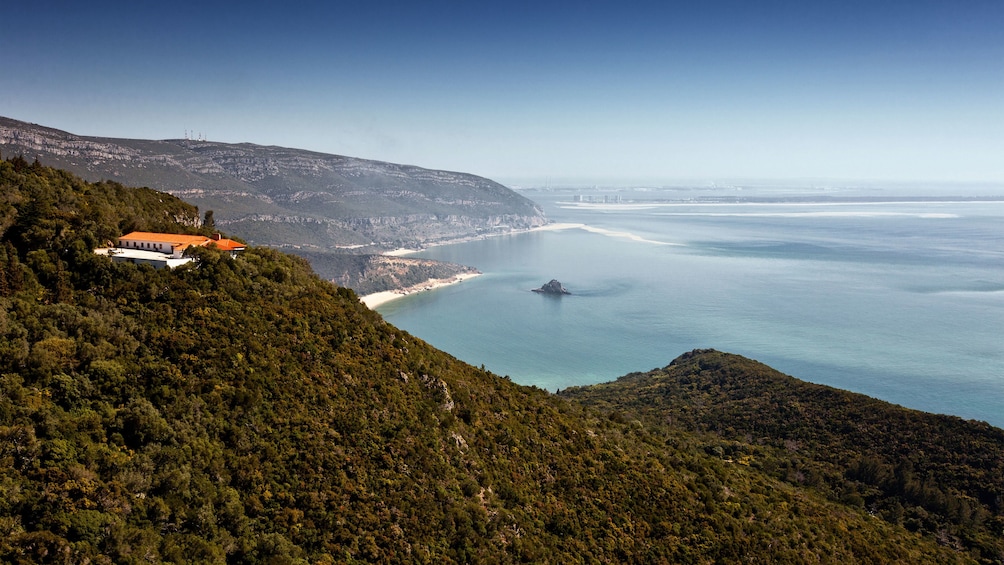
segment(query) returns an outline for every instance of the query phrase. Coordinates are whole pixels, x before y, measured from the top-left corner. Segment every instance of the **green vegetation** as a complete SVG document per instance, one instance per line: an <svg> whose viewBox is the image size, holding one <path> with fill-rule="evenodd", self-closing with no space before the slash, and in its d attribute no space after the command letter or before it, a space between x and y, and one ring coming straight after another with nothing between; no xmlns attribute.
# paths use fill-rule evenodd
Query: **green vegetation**
<svg viewBox="0 0 1004 565"><path fill-rule="evenodd" d="M198 211L165 194L85 181L17 158L0 164L0 558L3 563L350 563L354 562L479 563L764 563L847 562L958 563L995 560L972 545L953 547L870 515L860 504L828 500L824 490L781 479L775 469L741 464L747 450L756 458L771 446L730 440L589 407L469 366L389 325L359 302L354 292L319 280L303 259L256 247L234 258L212 249L196 249L197 264L169 270L115 263L89 251L130 229L195 230ZM989 533L994 514L973 532Z"/></svg>
<svg viewBox="0 0 1004 565"><path fill-rule="evenodd" d="M926 535L952 547L966 550L984 562L1004 562L1004 431L984 423L906 409L861 395L800 381L743 357L710 350L685 354L664 369L625 376L613 383L565 390L563 396L665 429L665 433L696 432L707 438L709 452L727 459L742 461L790 484L809 487L847 505L865 508L871 514Z"/></svg>

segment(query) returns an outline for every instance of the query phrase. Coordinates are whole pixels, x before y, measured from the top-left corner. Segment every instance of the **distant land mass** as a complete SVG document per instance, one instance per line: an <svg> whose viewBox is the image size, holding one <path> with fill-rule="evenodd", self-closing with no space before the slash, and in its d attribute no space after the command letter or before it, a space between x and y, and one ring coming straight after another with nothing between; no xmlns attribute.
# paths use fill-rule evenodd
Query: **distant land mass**
<svg viewBox="0 0 1004 565"><path fill-rule="evenodd" d="M253 244L310 252L316 260L319 253L373 254L397 248L421 248L431 244L534 228L547 223L541 208L529 199L492 180L472 175L274 146L225 143L188 139L154 140L120 139L82 136L0 116L0 153L7 157L19 156L69 171L89 181L112 180L133 186L147 186L179 197L205 212L212 210L213 224ZM330 272L323 267L317 270L325 277L350 286L373 288L371 281L346 278L347 272ZM325 266L337 264L338 260L321 262Z"/></svg>

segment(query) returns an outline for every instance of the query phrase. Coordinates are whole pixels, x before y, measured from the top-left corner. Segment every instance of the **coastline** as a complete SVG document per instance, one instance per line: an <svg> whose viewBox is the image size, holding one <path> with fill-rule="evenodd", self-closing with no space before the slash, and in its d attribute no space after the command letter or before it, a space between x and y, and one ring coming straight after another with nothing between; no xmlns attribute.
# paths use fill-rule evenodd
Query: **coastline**
<svg viewBox="0 0 1004 565"><path fill-rule="evenodd" d="M421 251L421 249L398 248L393 250L383 252L382 255L395 257L406 256L412 254L417 253Z"/></svg>
<svg viewBox="0 0 1004 565"><path fill-rule="evenodd" d="M462 273L452 277L441 279L430 279L418 284L402 289L398 289L387 291L383 291L362 296L359 300L372 310L381 305L417 292L424 292L459 283L465 280L481 275L481 273Z"/></svg>
<svg viewBox="0 0 1004 565"><path fill-rule="evenodd" d="M371 309L413 293L426 291L461 282L479 275L483 273L463 273L452 277L443 279L429 279L421 283L405 288L383 291L361 296L359 300ZM583 229L587 225L579 223L549 223L538 227L495 234L486 234L432 243L426 247L417 249L405 248L399 248L383 252L383 256L402 257L422 252L426 248L467 242L486 238L542 231L555 231L569 229Z"/></svg>
<svg viewBox="0 0 1004 565"><path fill-rule="evenodd" d="M382 252L381 255L400 257L422 252L428 248L461 243L465 243L478 240L513 235L529 233L540 231L556 231L568 229L585 229L587 226L581 223L560 223L556 222L542 225L537 227L489 234L483 234L452 239L433 242L419 248L399 248Z"/></svg>
<svg viewBox="0 0 1004 565"><path fill-rule="evenodd" d="M527 232L542 231L557 231L569 229L585 229L588 225L581 223L561 223L557 222L555 223L551 223L538 227L527 230Z"/></svg>

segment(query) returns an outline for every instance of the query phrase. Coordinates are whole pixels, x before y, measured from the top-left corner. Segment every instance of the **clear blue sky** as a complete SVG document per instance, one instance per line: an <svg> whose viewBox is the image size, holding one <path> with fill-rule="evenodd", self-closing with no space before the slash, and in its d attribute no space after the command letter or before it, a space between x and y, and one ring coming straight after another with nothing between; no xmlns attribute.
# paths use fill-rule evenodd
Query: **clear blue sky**
<svg viewBox="0 0 1004 565"><path fill-rule="evenodd" d="M594 183L641 180L760 178L809 178L1004 182L1004 0L840 0L655 2L549 1L486 3L466 0L290 2L47 2L43 0L4 6L0 36L0 114L85 135L161 139L182 137L187 129L217 141L270 144L475 173L513 183L572 178Z"/></svg>

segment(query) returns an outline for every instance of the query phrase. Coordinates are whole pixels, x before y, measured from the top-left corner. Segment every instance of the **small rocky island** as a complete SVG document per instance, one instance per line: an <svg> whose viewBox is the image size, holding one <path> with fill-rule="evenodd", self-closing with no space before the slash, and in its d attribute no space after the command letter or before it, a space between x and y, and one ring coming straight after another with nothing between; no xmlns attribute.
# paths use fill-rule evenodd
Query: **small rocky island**
<svg viewBox="0 0 1004 565"><path fill-rule="evenodd" d="M555 279L551 280L538 289L532 289L533 292L551 295L567 295L572 294L566 289L565 289L561 283Z"/></svg>

